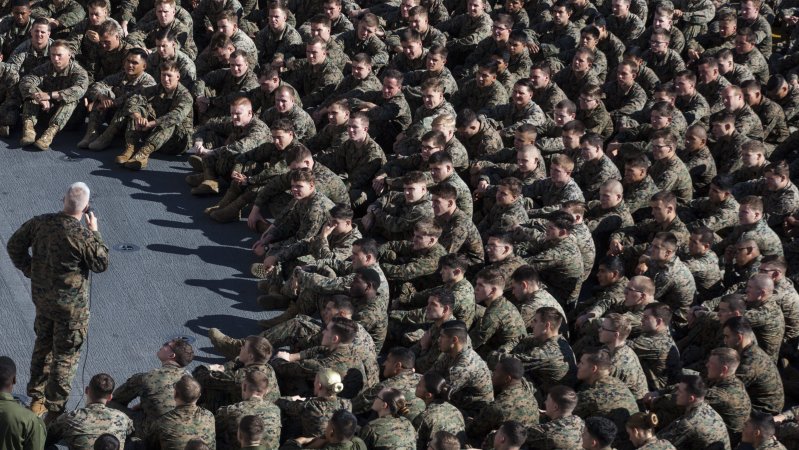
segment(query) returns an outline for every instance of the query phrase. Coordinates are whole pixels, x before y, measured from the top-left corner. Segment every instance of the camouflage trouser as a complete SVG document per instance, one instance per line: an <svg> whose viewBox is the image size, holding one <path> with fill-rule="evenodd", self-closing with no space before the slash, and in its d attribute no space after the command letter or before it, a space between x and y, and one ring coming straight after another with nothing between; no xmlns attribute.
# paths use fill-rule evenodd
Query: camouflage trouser
<svg viewBox="0 0 799 450"><path fill-rule="evenodd" d="M80 356L88 332L88 323L83 321L77 322L54 320L37 313L34 324L36 338L31 359L30 378L27 388L28 395L35 400L44 398L46 408L50 411L60 412L64 410L67 401L71 390L71 384L79 364Z"/></svg>
<svg viewBox="0 0 799 450"><path fill-rule="evenodd" d="M152 145L157 151L172 155L177 155L182 153L188 149L191 133L188 131L176 126L157 126L152 129L147 131L134 130L130 128L125 131L125 142L138 147L148 144Z"/></svg>
<svg viewBox="0 0 799 450"><path fill-rule="evenodd" d="M16 125L19 119L20 111L20 107L22 103L21 96L17 93L11 93L0 105L0 126L8 126L10 127Z"/></svg>
<svg viewBox="0 0 799 450"><path fill-rule="evenodd" d="M309 347L314 336L317 336L322 329L321 321L316 320L309 316L301 314L287 321L277 325L265 331L260 335L268 339L274 348L288 347L293 353Z"/></svg>
<svg viewBox="0 0 799 450"><path fill-rule="evenodd" d="M50 110L44 112L40 106L32 101L28 100L23 103L22 114L23 119L29 119L33 121L34 125L37 123L40 113L46 113L49 117L48 126L56 126L60 130L64 128L69 120L78 104L77 102L59 103L52 105Z"/></svg>

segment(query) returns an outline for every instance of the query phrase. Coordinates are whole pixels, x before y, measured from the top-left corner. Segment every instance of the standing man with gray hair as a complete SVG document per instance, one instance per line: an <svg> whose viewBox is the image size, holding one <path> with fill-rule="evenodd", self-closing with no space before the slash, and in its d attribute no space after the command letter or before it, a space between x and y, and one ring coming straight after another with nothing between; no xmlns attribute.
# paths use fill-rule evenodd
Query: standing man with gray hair
<svg viewBox="0 0 799 450"><path fill-rule="evenodd" d="M78 182L71 185L63 199L64 206L61 212L36 216L25 223L8 239L7 250L13 263L31 282L32 299L36 309L34 328L36 336L31 363L30 380L27 387L28 395L32 397L31 410L40 416L49 411L48 422L63 413L88 331L89 309L90 272L101 273L107 269L109 261L108 250L98 230L98 220L89 207L90 190L84 182ZM85 216L85 225L80 222Z"/></svg>

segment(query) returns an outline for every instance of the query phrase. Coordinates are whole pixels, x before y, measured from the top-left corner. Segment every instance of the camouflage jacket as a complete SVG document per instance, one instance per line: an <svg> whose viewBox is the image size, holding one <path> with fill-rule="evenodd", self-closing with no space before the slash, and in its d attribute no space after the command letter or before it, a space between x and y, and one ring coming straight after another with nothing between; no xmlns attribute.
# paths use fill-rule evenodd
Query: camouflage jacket
<svg viewBox="0 0 799 450"><path fill-rule="evenodd" d="M256 397L230 405L221 407L216 413L216 428L218 441L229 448L238 448L237 434L239 421L244 417L250 415L255 415L261 418L265 425L261 443L268 448L278 448L281 431L280 409L271 401Z"/></svg>
<svg viewBox="0 0 799 450"><path fill-rule="evenodd" d="M75 61L71 61L67 67L61 72L57 72L51 63L47 62L33 69L29 74L22 77L19 86L23 99L30 100L37 92L51 92L58 91L60 96L58 103L77 103L85 94L89 85L89 77L85 70Z"/></svg>
<svg viewBox="0 0 799 450"><path fill-rule="evenodd" d="M576 167L572 176L575 181L580 187L584 196L587 201L599 199L599 189L602 184L612 179L621 180L621 175L618 169L608 156L603 154L599 159L590 161L580 161L579 167Z"/></svg>
<svg viewBox="0 0 799 450"><path fill-rule="evenodd" d="M523 337L527 335L525 324L519 312L511 302L503 297L499 297L486 306L484 314L476 320L469 333L472 341L473 348L484 358L492 352L510 352Z"/></svg>
<svg viewBox="0 0 799 450"><path fill-rule="evenodd" d="M482 409L478 415L470 421L467 431L468 436L476 443L480 444L490 432L496 430L505 422L511 420L518 421L526 427L537 425L539 421L539 407L534 396L535 387L524 378L501 390L495 391L495 400Z"/></svg>
<svg viewBox="0 0 799 450"><path fill-rule="evenodd" d="M88 449L92 448L96 439L104 433L109 433L115 436L123 447L126 438L133 435L134 430L132 420L122 412L108 407L102 403L92 403L78 410L67 413L61 416L48 427L47 442L54 444L62 440L69 448L80 449Z"/></svg>
<svg viewBox="0 0 799 450"><path fill-rule="evenodd" d="M451 386L451 402L462 411L477 412L494 400L494 395L490 372L484 360L471 348L465 348L454 357L446 353L441 353L430 370L441 374L447 379Z"/></svg>
<svg viewBox="0 0 799 450"><path fill-rule="evenodd" d="M742 433L745 421L748 419L751 409L751 404L749 396L742 381L735 376L731 376L726 378L713 381L707 380L707 392L704 400L720 415L725 424L732 433Z"/></svg>
<svg viewBox="0 0 799 450"><path fill-rule="evenodd" d="M302 436L307 436L311 437L324 436L325 430L328 422L333 413L338 410L343 409L348 411L352 411L352 404L349 400L333 396L328 398L322 397L314 397L299 401L295 401L285 397L280 398L275 402L279 409L292 419L297 418L301 421L302 429Z"/></svg>
<svg viewBox="0 0 799 450"><path fill-rule="evenodd" d="M710 405L703 401L699 404L687 410L682 417L666 426L657 433L658 438L667 440L680 449L693 450L712 448L730 449L729 435L720 416Z"/></svg>
<svg viewBox="0 0 799 450"><path fill-rule="evenodd" d="M620 445L626 436L625 427L627 419L638 410L635 397L621 380L611 376L605 376L591 385L586 385L578 391L578 403L573 413L582 418L587 418L593 416L602 416L614 422L618 430L617 439L622 438L615 445Z"/></svg>
<svg viewBox="0 0 799 450"><path fill-rule="evenodd" d="M382 390L390 388L396 389L403 393L410 411L405 417L413 422L425 408L424 402L419 398L415 396L415 390L418 383L422 376L409 369L407 369L392 377L386 379L370 387L362 392L352 400L352 410L357 414L361 414L368 413L371 409L372 404Z"/></svg>
<svg viewBox="0 0 799 450"><path fill-rule="evenodd" d="M27 221L7 240L7 251L12 262L31 282L32 297L37 313L54 320L70 322L81 327L88 326L89 312L88 304L89 294L89 272L101 273L107 269L109 262L108 249L99 231L93 232L86 228L76 219L63 213L55 213L37 216Z"/></svg>
<svg viewBox="0 0 799 450"><path fill-rule="evenodd" d="M512 351L512 356L523 362L526 375L543 393L547 393L550 389L558 385L574 386L576 382L576 362L574 354L566 339L560 335L542 342L537 341L534 336L529 335L520 341Z"/></svg>
<svg viewBox="0 0 799 450"><path fill-rule="evenodd" d="M468 216L458 208L451 217L445 219L441 216L435 217L436 223L442 227L442 234L439 240L439 244L449 253L457 253L466 256L472 266L484 263L484 248L482 239L476 226Z"/></svg>
<svg viewBox="0 0 799 450"><path fill-rule="evenodd" d="M312 239L317 235L328 218L330 209L335 205L320 192L315 192L309 197L301 200L293 199L286 208L286 213L275 222L271 232L274 243L286 239L292 238L292 242Z"/></svg>
<svg viewBox="0 0 799 450"><path fill-rule="evenodd" d="M615 349L607 349L611 357L611 368L610 375L624 382L633 394L636 399L641 399L649 390L647 384L647 380L638 357L632 348L629 345L625 344Z"/></svg>
<svg viewBox="0 0 799 450"><path fill-rule="evenodd" d="M687 204L693 197L693 185L690 173L684 163L677 157L675 156L670 159L662 159L654 162L649 171L649 175L661 191L669 191L675 194L680 204Z"/></svg>
<svg viewBox="0 0 799 450"><path fill-rule="evenodd" d="M662 389L676 382L679 375L681 366L679 350L670 334L666 333L643 333L639 336L626 342L627 346L635 352L648 384L648 391Z"/></svg>
<svg viewBox="0 0 799 450"><path fill-rule="evenodd" d="M187 88L181 84L170 94L159 84L151 87L143 88L140 94L131 95L128 100L125 111L129 116L138 111L142 116L155 119L157 127L167 128L173 126L190 132L193 127L193 99Z"/></svg>
<svg viewBox="0 0 799 450"><path fill-rule="evenodd" d="M582 443L582 430L584 427L584 423L582 419L575 415L569 415L537 425L528 428L527 443L530 448L534 448L558 450L577 449L581 447Z"/></svg>
<svg viewBox="0 0 799 450"><path fill-rule="evenodd" d="M147 444L148 448L159 448L163 450L183 450L190 439L201 438L211 449L215 448L216 439L215 430L215 419L213 414L209 411L195 405L185 405L176 407L159 418L152 426L148 432Z"/></svg>
<svg viewBox="0 0 799 450"><path fill-rule="evenodd" d="M781 378L773 359L757 345L753 343L739 352L741 358L741 362L736 372L736 376L742 381L751 400L752 408L771 414L779 414L784 406L784 390Z"/></svg>
<svg viewBox="0 0 799 450"><path fill-rule="evenodd" d="M166 362L162 367L143 373L135 374L124 383L116 388L113 394L112 406L126 408L134 399L139 398L141 407L144 417L144 429L136 431L141 437L145 434L150 425L163 415L175 408L174 393L174 385L182 376L187 374L185 369Z"/></svg>
<svg viewBox="0 0 799 450"><path fill-rule="evenodd" d="M441 401L436 401L426 405L425 409L413 420L413 424L417 431L417 448L425 448L438 431L443 431L449 432L465 442L465 422L462 413L450 403Z"/></svg>
<svg viewBox="0 0 799 450"><path fill-rule="evenodd" d="M394 449L397 450L416 450L416 431L410 421L404 417L394 417L389 415L381 418L374 419L366 425L359 431L358 435L366 444L369 449L382 450Z"/></svg>

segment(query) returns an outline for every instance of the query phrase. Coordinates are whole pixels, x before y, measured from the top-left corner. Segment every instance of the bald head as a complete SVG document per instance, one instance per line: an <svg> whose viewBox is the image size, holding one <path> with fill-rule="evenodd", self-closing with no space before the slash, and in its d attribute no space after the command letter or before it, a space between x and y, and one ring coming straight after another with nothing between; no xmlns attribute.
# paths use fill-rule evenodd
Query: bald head
<svg viewBox="0 0 799 450"><path fill-rule="evenodd" d="M87 185L82 182L76 182L70 186L64 198L64 212L71 215L77 214L83 212L89 204L90 191Z"/></svg>
<svg viewBox="0 0 799 450"><path fill-rule="evenodd" d="M764 292L771 293L774 288L774 283L771 277L767 274L762 274L758 273L750 278L748 282L748 286Z"/></svg>

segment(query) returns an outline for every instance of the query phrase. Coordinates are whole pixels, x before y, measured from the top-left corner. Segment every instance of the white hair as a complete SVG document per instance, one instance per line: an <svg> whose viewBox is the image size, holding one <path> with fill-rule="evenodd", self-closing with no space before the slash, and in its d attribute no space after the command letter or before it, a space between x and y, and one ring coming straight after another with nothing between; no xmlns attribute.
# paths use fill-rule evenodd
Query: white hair
<svg viewBox="0 0 799 450"><path fill-rule="evenodd" d="M64 198L64 204L65 212L72 214L81 212L88 206L90 197L90 188L83 182L76 182L70 186Z"/></svg>

